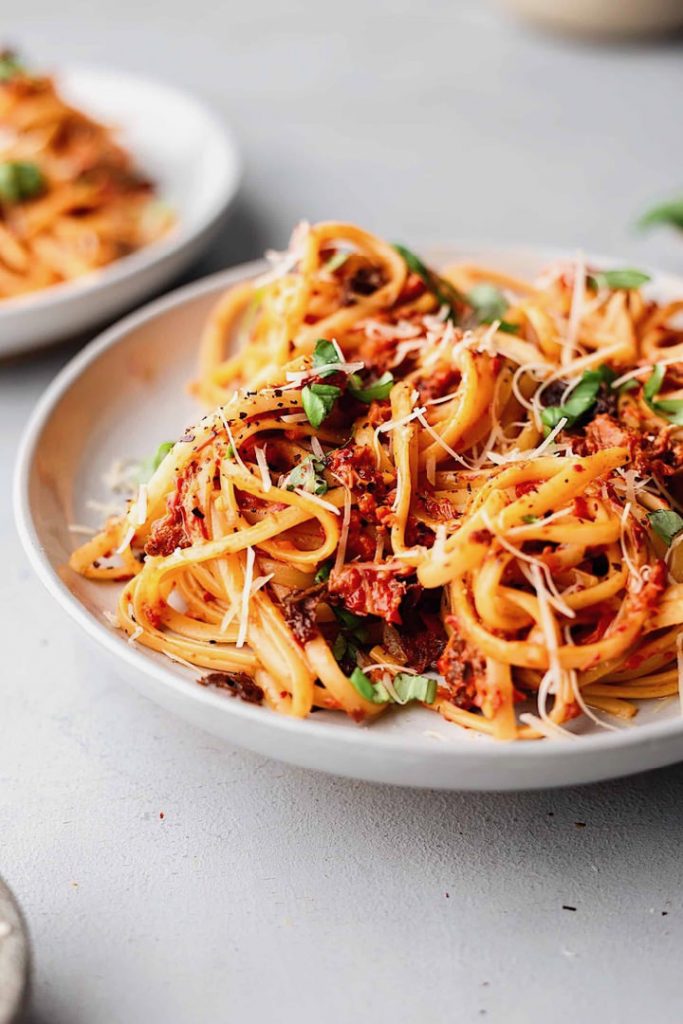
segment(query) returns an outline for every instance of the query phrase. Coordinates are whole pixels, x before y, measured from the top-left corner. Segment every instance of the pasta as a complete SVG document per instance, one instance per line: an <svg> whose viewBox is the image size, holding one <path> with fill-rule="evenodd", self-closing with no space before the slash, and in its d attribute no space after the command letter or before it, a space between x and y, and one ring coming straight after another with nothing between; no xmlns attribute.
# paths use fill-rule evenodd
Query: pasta
<svg viewBox="0 0 683 1024"><path fill-rule="evenodd" d="M154 197L154 185L136 169L129 154L115 141L112 131L63 101L52 78L27 73L14 54L6 51L0 55L0 294L3 300L83 276L158 239L167 232L174 221L168 209Z"/></svg>
<svg viewBox="0 0 683 1024"><path fill-rule="evenodd" d="M572 735L574 719L592 719L610 729L636 715L640 702L679 693L683 581L678 542L683 536L677 496L683 460L683 329L675 324L682 302L660 305L642 293L649 277L637 270L597 270L578 260L553 266L533 284L485 267L462 264L436 272L407 249L387 243L351 224L300 225L268 274L233 288L220 300L205 329L194 392L210 409L178 442L161 447L152 477L102 531L73 553L71 567L91 579L118 581L118 625L134 641L202 671L201 681L297 718L319 709L342 710L357 720L371 720L391 706L419 702L458 725L503 741Z"/></svg>

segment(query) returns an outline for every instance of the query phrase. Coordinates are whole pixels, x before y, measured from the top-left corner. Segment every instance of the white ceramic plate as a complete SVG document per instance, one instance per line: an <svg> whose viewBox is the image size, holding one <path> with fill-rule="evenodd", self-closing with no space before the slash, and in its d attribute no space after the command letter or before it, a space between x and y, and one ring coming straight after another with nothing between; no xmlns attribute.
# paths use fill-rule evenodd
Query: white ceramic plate
<svg viewBox="0 0 683 1024"><path fill-rule="evenodd" d="M197 339L211 306L226 286L260 271L262 264L252 264L200 281L154 303L107 331L69 364L48 389L32 417L20 453L15 483L15 508L22 541L40 578L73 618L115 658L139 690L181 716L228 741L295 764L373 781L449 789L498 789L531 788L586 782L664 765L683 758L683 724L677 699L644 703L633 724L613 733L588 724L577 739L503 744L447 723L423 707L386 714L371 726L359 727L343 716L320 712L302 722L197 685L195 673L128 641L106 623L104 610L114 610L117 586L90 583L62 567L80 539L69 532L69 523L96 523L86 499L111 500L99 480L116 456L142 457L155 450L161 440L178 437L199 412L185 392L185 383L195 372ZM440 259L471 259L530 276L559 254L555 252L488 248L433 249ZM656 288L661 296L683 296L683 281L658 274Z"/></svg>
<svg viewBox="0 0 683 1024"><path fill-rule="evenodd" d="M82 278L15 298L0 300L0 357L37 347L105 323L159 288L183 270L196 257L218 227L238 187L240 167L236 146L226 128L200 102L172 87L127 73L86 68L62 69L57 75L59 86L66 98L89 114L117 128L120 141L133 154L137 165L157 183L159 198L171 205L178 222L165 238Z"/></svg>

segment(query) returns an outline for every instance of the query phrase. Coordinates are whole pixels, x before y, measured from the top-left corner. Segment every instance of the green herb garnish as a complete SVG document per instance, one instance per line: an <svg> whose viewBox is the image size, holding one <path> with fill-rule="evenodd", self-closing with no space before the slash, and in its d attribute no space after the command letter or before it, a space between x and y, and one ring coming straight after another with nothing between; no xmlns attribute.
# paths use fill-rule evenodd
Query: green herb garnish
<svg viewBox="0 0 683 1024"><path fill-rule="evenodd" d="M635 269L624 268L597 272L588 276L587 282L590 287L596 290L606 289L615 290L630 290L637 289L652 279L648 274Z"/></svg>
<svg viewBox="0 0 683 1024"><path fill-rule="evenodd" d="M350 681L359 694L367 700L377 704L388 703L396 703L404 705L411 701L420 701L430 704L436 699L437 686L436 680L428 677L406 673L398 673L392 681L392 687L393 693L381 682L374 684L360 668L356 667L350 677Z"/></svg>
<svg viewBox="0 0 683 1024"><path fill-rule="evenodd" d="M284 489L292 491L298 488L312 494L323 495L328 489L328 485L322 474L325 468L325 462L312 455L308 455L287 474L283 482Z"/></svg>
<svg viewBox="0 0 683 1024"><path fill-rule="evenodd" d="M0 82L7 82L25 70L16 54L13 51L7 50L0 53Z"/></svg>
<svg viewBox="0 0 683 1024"><path fill-rule="evenodd" d="M381 400L388 397L394 384L393 374L387 370L382 376L373 383L364 387L361 378L356 374L352 374L349 378L349 392L355 398L365 403L370 403L375 400Z"/></svg>
<svg viewBox="0 0 683 1024"><path fill-rule="evenodd" d="M467 302L472 308L478 324L490 324L495 321L499 321L498 329L506 333L514 334L518 333L518 325L510 323L504 319L504 315L509 305L502 291L491 283L482 283L473 287L466 296Z"/></svg>
<svg viewBox="0 0 683 1024"><path fill-rule="evenodd" d="M313 368L322 370L319 376L325 376L335 372L334 365L340 362L339 355L336 348L332 342L326 339L317 339L313 356Z"/></svg>
<svg viewBox="0 0 683 1024"><path fill-rule="evenodd" d="M546 429L546 435L559 424L562 419L566 419L565 429L572 426L596 404L601 384L609 384L615 377L614 373L607 365L603 365L597 369L585 371L579 382L573 390L566 402L558 406L550 406L542 410L541 419Z"/></svg>
<svg viewBox="0 0 683 1024"><path fill-rule="evenodd" d="M362 617L350 612L345 608L341 606L333 606L333 612L340 623L343 630L355 640L361 643L366 642L368 634L367 629L366 620Z"/></svg>
<svg viewBox="0 0 683 1024"><path fill-rule="evenodd" d="M683 425L683 399L657 399L658 395L665 377L666 370L664 365L658 363L653 369L652 373L643 386L643 398L650 409L657 415L679 426Z"/></svg>
<svg viewBox="0 0 683 1024"><path fill-rule="evenodd" d="M135 473L135 477L138 483L146 483L152 476L168 453L174 448L174 442L170 441L166 441L161 443L154 455L143 460L138 465Z"/></svg>
<svg viewBox="0 0 683 1024"><path fill-rule="evenodd" d="M457 306L468 302L466 298L452 285L427 267L417 255L404 246L396 243L392 246L404 260L410 270L419 276L427 288L434 296L440 305L448 307L448 318L453 320L457 319Z"/></svg>
<svg viewBox="0 0 683 1024"><path fill-rule="evenodd" d="M314 584L320 584L327 581L329 577L333 564L332 560L328 560L320 566L314 577Z"/></svg>
<svg viewBox="0 0 683 1024"><path fill-rule="evenodd" d="M496 320L502 320L508 307L508 303L500 289L489 283L480 283L472 288L466 295L466 301L473 309L480 323L490 323Z"/></svg>
<svg viewBox="0 0 683 1024"><path fill-rule="evenodd" d="M644 229L661 224L672 226L679 229L683 229L683 197L657 205L646 212L638 221L638 227Z"/></svg>
<svg viewBox="0 0 683 1024"><path fill-rule="evenodd" d="M318 428L330 413L335 402L342 392L338 386L316 383L311 385L304 386L301 393L303 408L310 423L314 428Z"/></svg>
<svg viewBox="0 0 683 1024"><path fill-rule="evenodd" d="M350 253L341 251L337 251L326 263L322 265L320 269L325 272L332 273L338 269L348 260Z"/></svg>
<svg viewBox="0 0 683 1024"><path fill-rule="evenodd" d="M26 161L5 161L0 164L0 201L5 203L12 204L33 198L43 191L45 184L45 180L39 167L34 163Z"/></svg>
<svg viewBox="0 0 683 1024"><path fill-rule="evenodd" d="M683 530L683 518L676 512L672 510L657 510L648 513L647 517L654 532L664 540L669 547L675 538Z"/></svg>
<svg viewBox="0 0 683 1024"><path fill-rule="evenodd" d="M530 514L522 516L522 521L527 524L532 524L538 522L540 516Z"/></svg>

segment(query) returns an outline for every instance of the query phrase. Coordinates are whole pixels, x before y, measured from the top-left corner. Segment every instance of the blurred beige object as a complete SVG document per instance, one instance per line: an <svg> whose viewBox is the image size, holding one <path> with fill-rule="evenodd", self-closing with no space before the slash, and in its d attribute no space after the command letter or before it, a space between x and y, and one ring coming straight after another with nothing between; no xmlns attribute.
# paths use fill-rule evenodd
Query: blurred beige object
<svg viewBox="0 0 683 1024"><path fill-rule="evenodd" d="M589 35L620 36L630 36L663 32L683 27L683 0L500 0L508 9L523 17L556 30Z"/></svg>

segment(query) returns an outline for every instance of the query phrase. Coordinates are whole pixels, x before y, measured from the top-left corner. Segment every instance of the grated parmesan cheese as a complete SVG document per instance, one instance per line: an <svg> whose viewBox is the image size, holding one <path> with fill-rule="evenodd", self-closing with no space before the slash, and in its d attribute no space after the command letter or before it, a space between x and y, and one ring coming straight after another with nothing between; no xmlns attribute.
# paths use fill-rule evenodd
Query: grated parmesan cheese
<svg viewBox="0 0 683 1024"><path fill-rule="evenodd" d="M266 456L267 442L263 448L259 447L255 447L255 456L259 468L264 491L266 493L272 488L272 482Z"/></svg>
<svg viewBox="0 0 683 1024"><path fill-rule="evenodd" d="M246 560L243 591L242 593L239 630L236 645L239 648L243 647L247 637L249 606L255 559L255 549L249 545L246 549Z"/></svg>

